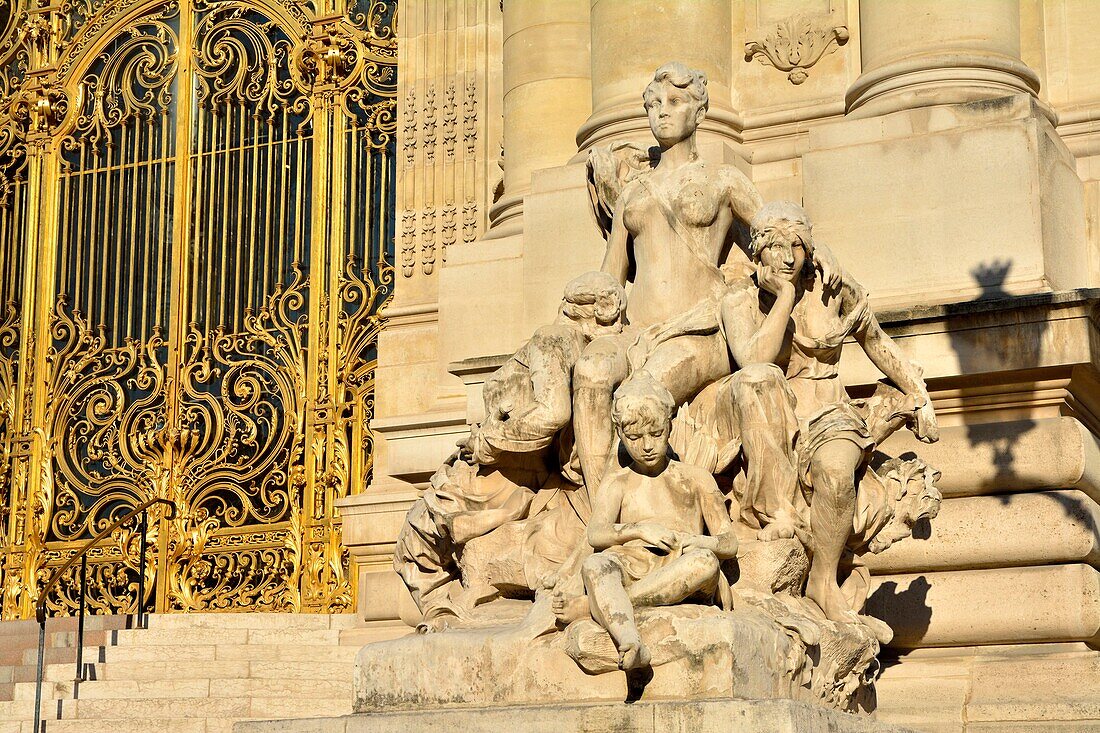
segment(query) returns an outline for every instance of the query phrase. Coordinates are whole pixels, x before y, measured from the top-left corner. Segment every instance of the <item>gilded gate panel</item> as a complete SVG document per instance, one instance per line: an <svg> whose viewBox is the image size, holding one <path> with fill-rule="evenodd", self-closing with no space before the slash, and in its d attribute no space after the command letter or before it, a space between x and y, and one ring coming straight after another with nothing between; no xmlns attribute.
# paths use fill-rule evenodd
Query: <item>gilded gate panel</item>
<svg viewBox="0 0 1100 733"><path fill-rule="evenodd" d="M0 14L1 39L28 49L0 81L9 116L0 118L0 264L0 460L5 461L0 506L5 617L29 614L38 586L84 539L147 497L168 497L181 509L176 520L153 517L145 601L159 610L350 610L354 596L333 502L362 487L370 471L374 345L392 284L394 95L396 86L395 1L361 0L350 7L251 0L76 0L61 7L20 0L17 24ZM137 535L129 529L95 554L89 567L94 609L107 613L133 609L137 584ZM78 600L68 582L47 603L53 613L70 613ZM29 241L33 273L11 262L9 242ZM18 218L28 190L42 193L30 215ZM33 294L29 312L18 305L23 292ZM33 338L18 339L27 325Z"/></svg>

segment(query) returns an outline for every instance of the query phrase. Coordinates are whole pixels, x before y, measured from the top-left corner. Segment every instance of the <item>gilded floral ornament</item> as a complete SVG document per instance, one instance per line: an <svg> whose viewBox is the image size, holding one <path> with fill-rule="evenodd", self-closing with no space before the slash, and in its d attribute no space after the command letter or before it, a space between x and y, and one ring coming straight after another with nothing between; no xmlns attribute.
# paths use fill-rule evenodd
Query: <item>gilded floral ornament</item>
<svg viewBox="0 0 1100 733"><path fill-rule="evenodd" d="M65 116L68 108L68 100L63 91L47 79L33 79L30 83L16 94L12 102L11 118L25 129L27 135L37 135L50 134Z"/></svg>
<svg viewBox="0 0 1100 733"><path fill-rule="evenodd" d="M309 86L319 86L342 87L351 82L355 68L359 61L360 56L354 34L356 30L339 17L321 18L315 22L311 36L295 49L293 66L296 71Z"/></svg>
<svg viewBox="0 0 1100 733"><path fill-rule="evenodd" d="M808 77L807 69L813 66L825 55L846 44L851 36L845 25L832 25L829 16L809 16L796 14L779 21L762 40L748 42L745 46L745 60L749 62L756 58L763 64L772 66L781 71L787 72L788 80L795 85L803 84Z"/></svg>

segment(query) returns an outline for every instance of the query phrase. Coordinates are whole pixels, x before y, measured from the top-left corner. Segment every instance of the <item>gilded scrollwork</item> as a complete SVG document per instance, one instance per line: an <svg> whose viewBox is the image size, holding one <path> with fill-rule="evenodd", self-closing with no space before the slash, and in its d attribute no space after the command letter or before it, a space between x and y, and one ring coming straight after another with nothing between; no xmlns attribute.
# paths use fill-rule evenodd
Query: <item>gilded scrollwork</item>
<svg viewBox="0 0 1100 733"><path fill-rule="evenodd" d="M137 119L151 119L165 112L173 102L172 83L178 71L177 35L171 23L178 15L178 7L171 6L130 25L122 36L98 58L91 71L80 80L82 102L72 132L64 138L62 144L67 151L85 145L93 156L102 155L112 138L112 131Z"/></svg>
<svg viewBox="0 0 1100 733"><path fill-rule="evenodd" d="M169 605L179 610L222 609L245 607L297 611L298 586L291 581L301 560L293 530L289 539L285 527L300 521L302 484L305 350L307 277L296 266L289 286L279 286L257 313L247 316L244 333L230 335L219 328L208 334L192 328L186 342L186 357L180 373L181 398L171 498L185 509L175 527L169 550L174 570L170 580ZM263 527L281 527L275 535L256 531Z"/></svg>
<svg viewBox="0 0 1100 733"><path fill-rule="evenodd" d="M17 537L17 546L0 545L3 615L26 614L41 583L90 535L147 497L170 497L180 510L172 521L154 511L147 533L156 560L139 569L136 527L123 528L91 556L88 571L94 611L115 612L133 607L139 572L146 572L147 603L163 610L342 611L353 607L349 562L332 502L356 490L371 469L374 345L383 323L379 310L392 291L393 213L393 173L397 132L396 1L357 0L342 17L319 16L319 7L305 0L66 0L14 0L0 10L0 247L22 243L28 157L56 156L58 201L41 209L59 233L39 297L49 304L48 333L20 335L22 275L0 275L0 538ZM344 146L355 206L332 205L330 216L345 218L347 239L327 244L312 234L313 209L324 195L311 166L320 110L349 118L346 136L330 135L329 147ZM47 601L52 613L70 613L78 604L70 583ZM46 391L35 395L30 378L37 354ZM308 384L307 374L331 369L337 381ZM321 322L309 323L310 302L320 303ZM309 268L329 258L333 276ZM308 348L311 333L320 334L321 352ZM333 253L317 258L314 248L325 246Z"/></svg>
<svg viewBox="0 0 1100 733"><path fill-rule="evenodd" d="M291 75L291 58L293 44L284 30L274 21L240 3L210 2L202 4L208 9L198 15L193 54L201 62L196 65L197 103L211 109L224 109L230 106L247 104L252 114L269 121L290 111L308 120L310 113L309 97L300 93Z"/></svg>
<svg viewBox="0 0 1100 733"><path fill-rule="evenodd" d="M215 519L220 529L286 521L292 509L291 485L292 467L301 461L302 416L305 391L306 276L295 266L292 281L285 289L281 284L257 313L246 318L244 333L230 334L218 329L206 334L192 328L185 343L185 357L180 373L181 404L175 461L179 467L180 495L197 520Z"/></svg>

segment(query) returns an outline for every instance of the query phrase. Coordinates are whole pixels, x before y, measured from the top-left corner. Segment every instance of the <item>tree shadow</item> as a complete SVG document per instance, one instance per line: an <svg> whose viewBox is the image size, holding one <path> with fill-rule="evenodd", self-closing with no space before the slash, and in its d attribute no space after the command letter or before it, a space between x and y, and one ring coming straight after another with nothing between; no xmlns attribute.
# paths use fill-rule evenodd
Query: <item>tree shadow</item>
<svg viewBox="0 0 1100 733"><path fill-rule="evenodd" d="M1010 259L998 259L977 265L970 273L981 292L975 299L947 308L946 314L961 316L956 318L948 318L946 326L959 366L959 371L964 383L980 381L992 362L1000 361L1006 345L999 338L995 344L982 337L981 329L975 329L970 320L962 316L973 311L975 304L991 307L1012 307L1020 304L1020 298L1010 294L1004 287L1013 265ZM1005 504L1010 497L1001 488L1016 479L1016 448L1020 437L1034 429L1036 422L1031 417L1009 422L966 423L967 439L971 447L988 446L995 472L978 486L978 493L998 495ZM1049 325L1044 321L1033 325L1033 337L1040 342Z"/></svg>
<svg viewBox="0 0 1100 733"><path fill-rule="evenodd" d="M868 596L866 603L866 613L878 619L887 620L891 627L902 630L895 638L894 643L907 643L917 642L924 637L930 624L933 610L927 602L927 598L931 585L923 574L912 579L905 588L901 590L898 581L886 581Z"/></svg>

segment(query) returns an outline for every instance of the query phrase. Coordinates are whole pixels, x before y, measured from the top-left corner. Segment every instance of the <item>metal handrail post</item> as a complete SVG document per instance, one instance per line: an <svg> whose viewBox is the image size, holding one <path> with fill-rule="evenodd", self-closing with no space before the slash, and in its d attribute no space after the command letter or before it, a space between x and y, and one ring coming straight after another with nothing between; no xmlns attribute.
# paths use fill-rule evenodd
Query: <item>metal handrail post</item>
<svg viewBox="0 0 1100 733"><path fill-rule="evenodd" d="M35 700L34 733L40 733L41 727L41 707L44 661L45 637L46 622L44 617L39 620L39 632L36 687Z"/></svg>
<svg viewBox="0 0 1100 733"><path fill-rule="evenodd" d="M84 681L83 662L84 619L86 608L87 574L87 553L99 543L120 527L129 523L140 514L142 519L141 563L144 567L147 527L147 509L154 504L164 504L167 510L164 518L174 519L178 513L175 504L168 499L156 498L147 501L101 530L96 536L84 543L82 547L60 567L55 570L41 589L35 605L35 616L40 626L36 686L35 733L42 733L41 704L44 665L45 631L47 612L47 601L52 590L78 560L81 564L80 600L79 609L76 672L74 687L74 696L78 692L80 682ZM144 575L143 568L139 580L139 614L143 609Z"/></svg>
<svg viewBox="0 0 1100 733"><path fill-rule="evenodd" d="M87 556L83 555L81 560L80 583L80 596L78 626L76 670L75 682L78 684L83 681L83 670L82 666L85 611L85 601L87 581Z"/></svg>
<svg viewBox="0 0 1100 733"><path fill-rule="evenodd" d="M141 515L140 528L140 551L138 589L138 595L136 604L137 608L137 622L138 628L145 629L144 614L145 571L146 557L147 531L148 526L147 519L147 511L143 511Z"/></svg>

